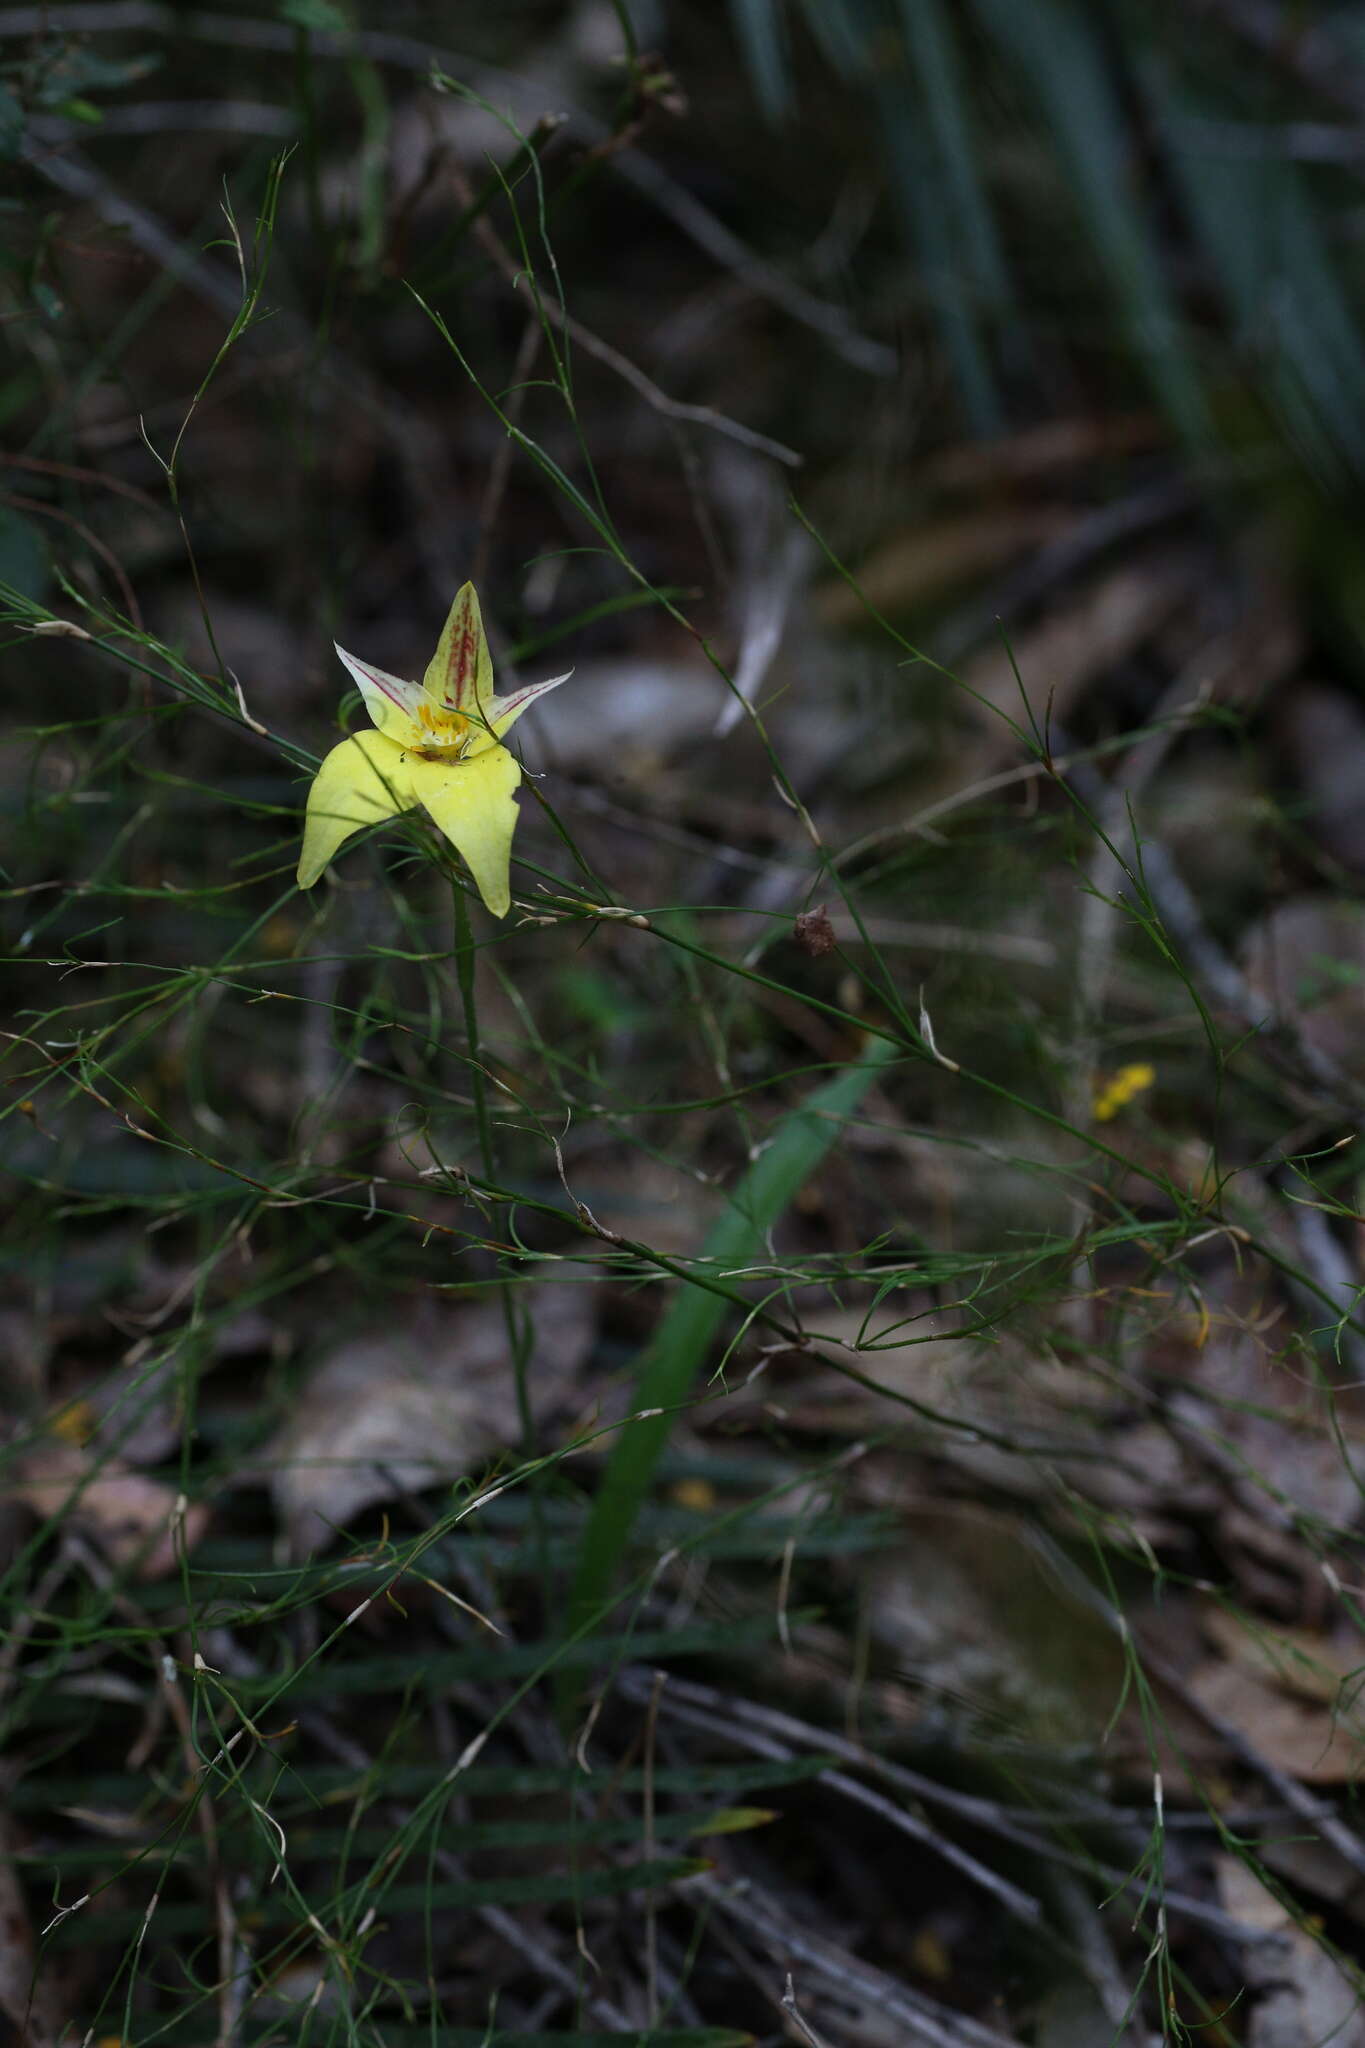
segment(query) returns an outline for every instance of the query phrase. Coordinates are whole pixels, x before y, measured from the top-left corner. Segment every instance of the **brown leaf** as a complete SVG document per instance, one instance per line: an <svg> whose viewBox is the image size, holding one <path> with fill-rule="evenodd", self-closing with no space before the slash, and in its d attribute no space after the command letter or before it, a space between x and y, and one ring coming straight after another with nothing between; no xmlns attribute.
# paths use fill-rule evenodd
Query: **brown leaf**
<svg viewBox="0 0 1365 2048"><path fill-rule="evenodd" d="M922 479L926 487L975 492L986 490L1006 480L1030 480L1126 458L1162 444L1169 437L1166 423L1154 412L1061 417L1001 438L955 444L929 460Z"/></svg>
<svg viewBox="0 0 1365 2048"><path fill-rule="evenodd" d="M870 1580L870 1610L874 1632L919 1684L993 1717L1002 1713L1034 1737L1062 1741L1093 1738L1123 1696L1123 1648L1094 1605L1058 1580L1059 1553L1027 1518L942 1502L905 1513L903 1538L875 1569Z"/></svg>
<svg viewBox="0 0 1365 2048"><path fill-rule="evenodd" d="M824 625L839 627L861 624L867 619L865 600L879 610L897 616L940 597L963 584L994 573L1020 555L1059 537L1075 524L1076 515L1070 507L1037 505L947 518L940 515L897 532L879 546L857 572L857 590L841 580L822 589L816 599L817 616Z"/></svg>
<svg viewBox="0 0 1365 2048"><path fill-rule="evenodd" d="M1209 1605L1203 1617L1203 1627L1215 1644L1237 1664L1299 1699L1329 1706L1340 1703L1343 1688L1358 1685L1365 1658L1365 1651L1355 1635L1340 1640L1306 1628L1277 1625L1273 1627L1254 1626L1221 1606Z"/></svg>
<svg viewBox="0 0 1365 2048"><path fill-rule="evenodd" d="M1064 722L1084 688L1144 644L1190 592L1192 571L1188 557L1163 554L1119 566L1072 593L1066 604L1037 625L1011 635L1009 645L992 644L961 669L961 703L984 723L983 743L971 760L974 774L985 772L1000 757L1014 753L1017 743L1006 719L1028 731L1031 718L1041 734L1050 718Z"/></svg>
<svg viewBox="0 0 1365 2048"><path fill-rule="evenodd" d="M1357 697L1333 688L1300 680L1294 688L1280 693L1274 733L1309 804L1305 827L1332 856L1355 874L1365 870L1365 709Z"/></svg>
<svg viewBox="0 0 1365 2048"><path fill-rule="evenodd" d="M57 1441L41 1444L20 1461L6 1492L44 1519L63 1514L95 1540L114 1565L135 1567L137 1576L147 1581L160 1577L175 1568L181 1542L191 1550L203 1535L209 1512L203 1504L190 1504L178 1518L176 1490L127 1467L118 1458L100 1457L86 1447Z"/></svg>
<svg viewBox="0 0 1365 2048"><path fill-rule="evenodd" d="M1365 1028L1365 913L1360 905L1325 894L1295 896L1279 904L1249 932L1243 947L1243 964L1249 981L1271 1009L1294 1022L1309 1043L1353 1072L1361 1071Z"/></svg>
<svg viewBox="0 0 1365 2048"><path fill-rule="evenodd" d="M59 2035L61 2021L50 1972L35 1979L35 1955L31 1921L14 1861L11 1823L0 1815L0 2015L6 2023L0 2031L17 2048L47 2048Z"/></svg>
<svg viewBox="0 0 1365 2048"><path fill-rule="evenodd" d="M1246 1944L1241 1953L1251 2008L1245 2034L1246 2048L1305 2048L1305 2044L1331 2042L1334 2048L1365 2048L1365 2013L1355 1984L1306 1928L1296 1923L1243 1860L1229 1855L1217 1858L1216 1867L1220 1903L1235 1919L1274 1938Z"/></svg>
<svg viewBox="0 0 1365 2048"><path fill-rule="evenodd" d="M1331 1784L1355 1780L1365 1762L1361 1725L1354 1715L1348 1716L1292 1697L1271 1680L1232 1660L1205 1663L1189 1677L1189 1690L1200 1703L1238 1731L1261 1757L1305 1783Z"/></svg>
<svg viewBox="0 0 1365 2048"><path fill-rule="evenodd" d="M500 1303L489 1301L452 1308L415 1331L361 1336L339 1348L315 1369L300 1392L297 1413L269 1445L272 1492L296 1555L324 1546L366 1506L450 1481L520 1440L521 1428L506 1326ZM571 1404L573 1379L591 1345L596 1321L593 1290L569 1284L544 1284L526 1292L535 1325L527 1370L532 1411L537 1421Z"/></svg>

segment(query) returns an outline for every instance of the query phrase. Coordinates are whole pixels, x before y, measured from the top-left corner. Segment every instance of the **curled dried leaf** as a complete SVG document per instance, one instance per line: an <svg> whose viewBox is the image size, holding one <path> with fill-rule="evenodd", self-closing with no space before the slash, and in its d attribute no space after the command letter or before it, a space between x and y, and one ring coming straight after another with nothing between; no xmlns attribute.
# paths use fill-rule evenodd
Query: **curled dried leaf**
<svg viewBox="0 0 1365 2048"><path fill-rule="evenodd" d="M812 958L824 957L836 947L836 935L826 907L821 905L796 915L793 928L796 943Z"/></svg>

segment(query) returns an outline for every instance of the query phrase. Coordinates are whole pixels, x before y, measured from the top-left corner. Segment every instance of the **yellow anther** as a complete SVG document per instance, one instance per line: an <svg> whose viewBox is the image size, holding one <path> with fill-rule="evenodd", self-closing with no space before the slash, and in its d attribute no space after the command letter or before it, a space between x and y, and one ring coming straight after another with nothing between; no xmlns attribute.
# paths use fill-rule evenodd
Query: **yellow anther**
<svg viewBox="0 0 1365 2048"><path fill-rule="evenodd" d="M423 701L417 708L417 720L426 733L441 747L448 747L461 742L466 736L469 721L462 713L450 711L434 705L428 701Z"/></svg>

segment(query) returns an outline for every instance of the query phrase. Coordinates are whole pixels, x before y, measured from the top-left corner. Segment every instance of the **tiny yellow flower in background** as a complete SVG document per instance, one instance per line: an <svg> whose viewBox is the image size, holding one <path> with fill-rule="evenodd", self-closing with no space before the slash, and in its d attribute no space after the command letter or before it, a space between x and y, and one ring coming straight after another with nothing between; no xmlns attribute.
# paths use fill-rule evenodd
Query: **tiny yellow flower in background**
<svg viewBox="0 0 1365 2048"><path fill-rule="evenodd" d="M1099 1121L1109 1121L1137 1095L1154 1085L1156 1077L1155 1068L1148 1062L1139 1062L1123 1066L1097 1090L1092 1103L1093 1116Z"/></svg>
<svg viewBox="0 0 1365 2048"><path fill-rule="evenodd" d="M78 1446L83 1445L94 1435L98 1425L98 1415L91 1403L82 1398L65 1403L48 1418L48 1426L52 1433L64 1441Z"/></svg>
<svg viewBox="0 0 1365 2048"><path fill-rule="evenodd" d="M499 698L495 693L491 658L474 587L467 582L456 596L435 653L421 683L403 681L357 660L338 646L337 653L359 687L375 730L354 734L326 755L309 792L298 885L310 889L349 837L381 819L421 806L465 860L482 900L493 915L503 917L510 906L510 853L518 812L514 794L521 779L520 763L499 741L529 705L568 678L565 674Z"/></svg>

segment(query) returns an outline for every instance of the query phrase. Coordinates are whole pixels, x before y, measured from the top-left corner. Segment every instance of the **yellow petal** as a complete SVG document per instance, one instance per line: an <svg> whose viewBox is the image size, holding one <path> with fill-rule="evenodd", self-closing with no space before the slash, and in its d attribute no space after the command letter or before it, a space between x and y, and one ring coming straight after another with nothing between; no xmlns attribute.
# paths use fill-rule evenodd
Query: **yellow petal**
<svg viewBox="0 0 1365 2048"><path fill-rule="evenodd" d="M366 826L412 807L416 800L412 786L412 760L397 743L375 731L365 731L345 740L325 757L309 792L303 845L298 871L298 885L311 888L347 839Z"/></svg>
<svg viewBox="0 0 1365 2048"><path fill-rule="evenodd" d="M472 584L467 582L459 591L451 607L434 656L425 673L422 686L430 702L437 709L451 712L478 713L492 697L494 681L491 656L482 624L479 600Z"/></svg>
<svg viewBox="0 0 1365 2048"><path fill-rule="evenodd" d="M521 778L520 764L508 750L495 745L451 763L413 757L406 763L414 795L465 860L482 899L492 915L503 917L510 906L509 876L511 844L519 812L514 795Z"/></svg>

